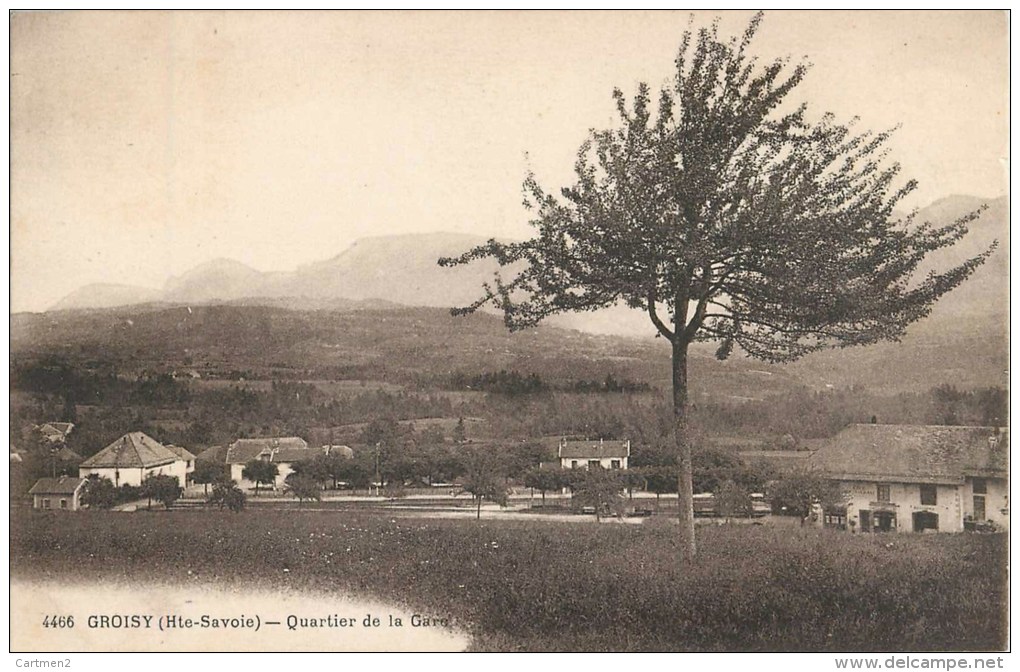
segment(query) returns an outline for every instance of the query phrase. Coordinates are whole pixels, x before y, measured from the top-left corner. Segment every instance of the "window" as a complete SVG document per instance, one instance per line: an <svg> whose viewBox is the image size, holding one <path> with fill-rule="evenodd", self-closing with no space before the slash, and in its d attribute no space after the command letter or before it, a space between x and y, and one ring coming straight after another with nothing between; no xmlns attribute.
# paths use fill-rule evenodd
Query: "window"
<svg viewBox="0 0 1020 672"><path fill-rule="evenodd" d="M937 488L935 485L923 484L920 487L920 503L923 505L937 505Z"/></svg>
<svg viewBox="0 0 1020 672"><path fill-rule="evenodd" d="M588 467L591 469L600 467L600 461L598 460L588 460Z"/></svg>
<svg viewBox="0 0 1020 672"><path fill-rule="evenodd" d="M67 509L67 500L65 499L61 499L60 502L60 508L63 509Z"/></svg>
<svg viewBox="0 0 1020 672"><path fill-rule="evenodd" d="M621 460L615 459L611 461L611 468L614 469L620 469L621 467Z"/></svg>
<svg viewBox="0 0 1020 672"><path fill-rule="evenodd" d="M987 494L987 484L986 479L982 478L974 478L972 484L972 490L974 494Z"/></svg>
<svg viewBox="0 0 1020 672"><path fill-rule="evenodd" d="M890 485L886 484L877 484L877 494L876 501L886 503L891 502Z"/></svg>
<svg viewBox="0 0 1020 672"><path fill-rule="evenodd" d="M43 500L43 508L46 509L50 509L51 507L51 503L50 499L46 498L44 499Z"/></svg>
<svg viewBox="0 0 1020 672"><path fill-rule="evenodd" d="M578 461L576 460L571 460L571 469L576 469L578 466Z"/></svg>
<svg viewBox="0 0 1020 672"><path fill-rule="evenodd" d="M986 518L986 514L985 499L984 495L973 495L973 518L977 521L984 521Z"/></svg>

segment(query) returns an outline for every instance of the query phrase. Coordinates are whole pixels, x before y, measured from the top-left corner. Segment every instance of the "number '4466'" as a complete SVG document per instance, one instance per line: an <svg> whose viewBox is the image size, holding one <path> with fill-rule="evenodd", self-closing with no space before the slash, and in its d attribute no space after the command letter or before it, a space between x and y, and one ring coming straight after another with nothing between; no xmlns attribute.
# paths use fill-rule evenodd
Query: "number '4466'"
<svg viewBox="0 0 1020 672"><path fill-rule="evenodd" d="M55 615L51 616L47 615L43 621L43 626L47 628L74 628L74 620L73 616L57 616Z"/></svg>

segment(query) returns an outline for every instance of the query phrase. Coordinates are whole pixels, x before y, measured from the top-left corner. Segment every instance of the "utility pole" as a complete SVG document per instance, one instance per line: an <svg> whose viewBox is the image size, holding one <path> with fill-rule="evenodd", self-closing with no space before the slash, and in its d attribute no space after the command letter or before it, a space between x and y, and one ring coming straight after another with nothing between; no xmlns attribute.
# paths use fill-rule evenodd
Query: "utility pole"
<svg viewBox="0 0 1020 672"><path fill-rule="evenodd" d="M380 450L381 442L377 442L375 453L375 474L376 492L376 496L379 496L381 492L380 457Z"/></svg>

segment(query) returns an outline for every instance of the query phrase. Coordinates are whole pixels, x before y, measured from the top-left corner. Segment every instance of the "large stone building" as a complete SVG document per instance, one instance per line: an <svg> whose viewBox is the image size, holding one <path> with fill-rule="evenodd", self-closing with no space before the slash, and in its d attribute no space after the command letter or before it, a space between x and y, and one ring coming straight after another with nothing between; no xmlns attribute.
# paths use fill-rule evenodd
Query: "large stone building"
<svg viewBox="0 0 1020 672"><path fill-rule="evenodd" d="M824 523L861 532L961 531L972 524L990 523L1009 529L1008 432L1004 429L983 427L858 424L848 427L818 450L810 460L813 469L839 484L845 506L829 508L822 513Z"/></svg>

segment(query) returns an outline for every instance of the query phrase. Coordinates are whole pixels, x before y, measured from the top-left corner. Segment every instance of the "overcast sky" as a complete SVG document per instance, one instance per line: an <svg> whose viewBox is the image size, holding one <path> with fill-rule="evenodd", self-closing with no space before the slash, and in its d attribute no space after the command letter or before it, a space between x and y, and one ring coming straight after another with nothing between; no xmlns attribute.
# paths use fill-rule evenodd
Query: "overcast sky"
<svg viewBox="0 0 1020 672"><path fill-rule="evenodd" d="M588 129L613 123L612 87L631 93L641 79L658 88L667 81L688 13L71 13L15 14L11 21L11 310L42 310L85 283L104 282L160 287L168 277L216 257L231 257L261 270L287 270L335 255L362 236L450 230L518 238L529 235L520 186L529 165L548 189L568 184L576 151ZM1004 12L768 12L754 47L763 56L807 57L814 67L793 96L816 115L829 110L844 120L858 114L864 127L878 129L903 124L893 143L896 158L921 185L912 205L921 205L954 193L995 196L1005 193L1008 126L1008 45ZM722 33L740 33L751 13L723 13ZM713 15L702 14L695 25L707 24Z"/></svg>

